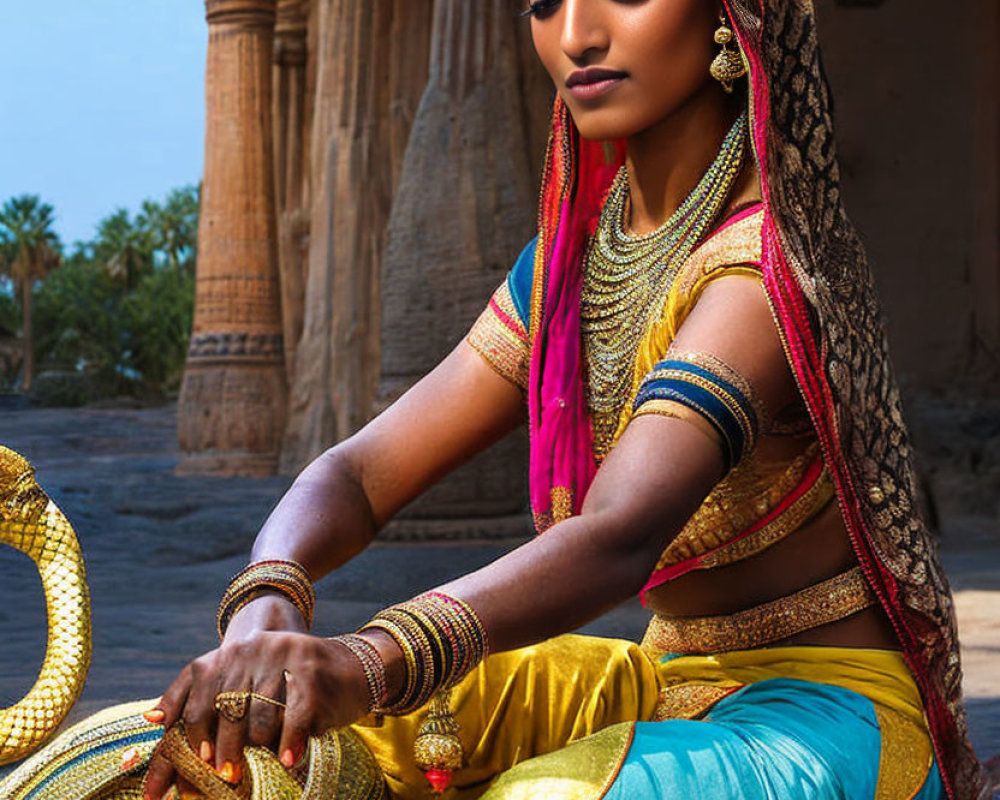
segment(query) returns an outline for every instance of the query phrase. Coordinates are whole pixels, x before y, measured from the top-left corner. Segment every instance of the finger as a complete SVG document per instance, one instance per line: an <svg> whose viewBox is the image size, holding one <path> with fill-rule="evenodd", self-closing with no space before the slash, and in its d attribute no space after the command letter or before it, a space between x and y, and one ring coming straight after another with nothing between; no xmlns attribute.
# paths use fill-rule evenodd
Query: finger
<svg viewBox="0 0 1000 800"><path fill-rule="evenodd" d="M279 759L284 766L291 767L300 761L305 752L312 729L314 700L308 688L310 682L285 671L285 689L287 706L285 710L278 751Z"/></svg>
<svg viewBox="0 0 1000 800"><path fill-rule="evenodd" d="M248 733L249 742L255 745L273 748L277 746L283 715L283 708L276 704L282 702L284 697L284 679L279 675L272 675L254 682L254 696L249 710ZM269 698L275 702L269 702L258 698Z"/></svg>
<svg viewBox="0 0 1000 800"><path fill-rule="evenodd" d="M175 777L175 771L172 764L166 759L161 756L157 750L153 754L149 763L143 785L143 800L161 800L174 781Z"/></svg>
<svg viewBox="0 0 1000 800"><path fill-rule="evenodd" d="M182 778L178 777L176 784L179 800L203 800L204 796L194 785Z"/></svg>
<svg viewBox="0 0 1000 800"><path fill-rule="evenodd" d="M181 716L187 696L192 684L192 667L190 663L178 675L151 710L144 713L144 717L153 724L162 724L166 728L174 724Z"/></svg>
<svg viewBox="0 0 1000 800"><path fill-rule="evenodd" d="M215 760L216 772L224 781L234 784L240 782L242 753L247 743L248 715L245 711L238 719L228 719L220 712L216 719L216 745ZM237 694L245 694L251 691L250 678L241 678L238 684L227 683L223 691ZM245 710L249 712L249 705Z"/></svg>
<svg viewBox="0 0 1000 800"><path fill-rule="evenodd" d="M183 718L187 736L193 750L205 761L214 766L216 727L217 715L215 709L215 700L221 681L220 671L216 664L217 659L206 658L192 662L192 684L183 711Z"/></svg>

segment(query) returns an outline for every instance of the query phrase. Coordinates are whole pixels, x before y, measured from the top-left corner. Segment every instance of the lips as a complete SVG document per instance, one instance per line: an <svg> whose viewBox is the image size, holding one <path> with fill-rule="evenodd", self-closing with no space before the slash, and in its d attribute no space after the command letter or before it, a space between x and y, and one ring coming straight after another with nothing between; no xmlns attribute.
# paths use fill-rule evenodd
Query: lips
<svg viewBox="0 0 1000 800"><path fill-rule="evenodd" d="M592 67L587 69L576 71L570 74L566 81L567 88L573 88L577 86L585 86L608 81L613 81L622 79L628 75L625 72L603 68Z"/></svg>
<svg viewBox="0 0 1000 800"><path fill-rule="evenodd" d="M627 76L626 72L604 68L592 67L587 69L573 72L566 80L566 90L578 100L590 100L600 97L616 88Z"/></svg>

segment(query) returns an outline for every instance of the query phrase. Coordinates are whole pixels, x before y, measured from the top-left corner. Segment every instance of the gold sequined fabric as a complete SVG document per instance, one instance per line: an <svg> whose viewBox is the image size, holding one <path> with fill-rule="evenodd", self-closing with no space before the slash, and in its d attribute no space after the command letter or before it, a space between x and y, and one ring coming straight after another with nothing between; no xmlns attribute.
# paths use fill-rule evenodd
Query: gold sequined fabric
<svg viewBox="0 0 1000 800"><path fill-rule="evenodd" d="M527 386L531 349L527 331L518 314L506 280L496 290L490 302L471 329L466 340L486 361L495 372L525 390Z"/></svg>
<svg viewBox="0 0 1000 800"><path fill-rule="evenodd" d="M606 795L623 765L634 737L635 723L619 723L551 753L528 760L505 772L483 796L481 800L524 800L531 798L558 800L599 800Z"/></svg>
<svg viewBox="0 0 1000 800"><path fill-rule="evenodd" d="M825 468L802 495L775 514L783 500L801 484L808 468L819 458L819 445L813 440L800 455L788 462L763 462L755 453L737 466L710 493L676 538L668 546L658 562L657 571L697 559L696 567L701 569L714 568L737 562L763 551L796 530L826 507L834 496L833 482Z"/></svg>
<svg viewBox="0 0 1000 800"><path fill-rule="evenodd" d="M928 772L932 765L933 755L925 724L920 724L894 710L880 706L875 706L876 716L882 739L878 778L874 800L895 800L915 797L926 781Z"/></svg>
<svg viewBox="0 0 1000 800"><path fill-rule="evenodd" d="M711 685L692 683L672 686L666 686L660 690L658 703L652 721L663 721L671 719L697 719L703 716L718 702L739 689L743 685Z"/></svg>
<svg viewBox="0 0 1000 800"><path fill-rule="evenodd" d="M856 567L831 579L815 584L795 593L730 615L670 617L658 614L653 617L643 638L643 649L655 653L714 653L759 648L788 638L794 635L850 616L874 605L877 601L860 569Z"/></svg>
<svg viewBox="0 0 1000 800"><path fill-rule="evenodd" d="M246 748L243 783L233 788L223 782L189 747L182 728L176 727L164 734L163 727L149 724L140 714L154 704L153 699L104 710L65 732L0 782L0 797L7 800L129 800L140 797L143 779L154 749L160 745L161 751L207 800L387 800L385 781L372 755L351 729L329 733L310 739L308 759L294 770L286 770L271 751L257 747Z"/></svg>
<svg viewBox="0 0 1000 800"><path fill-rule="evenodd" d="M89 598L82 555L75 533L67 519L36 482L32 468L24 458L7 448L0 446L0 543L16 548L30 557L37 567L42 581L48 619L48 636L45 657L38 677L26 696L11 707L0 710L0 765L24 758L52 735L82 691L91 656L91 624Z"/></svg>

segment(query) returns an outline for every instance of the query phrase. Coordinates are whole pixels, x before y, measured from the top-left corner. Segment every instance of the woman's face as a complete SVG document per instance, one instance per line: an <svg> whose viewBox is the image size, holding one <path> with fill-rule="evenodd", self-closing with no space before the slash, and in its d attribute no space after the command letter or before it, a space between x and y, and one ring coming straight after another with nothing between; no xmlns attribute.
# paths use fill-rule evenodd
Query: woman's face
<svg viewBox="0 0 1000 800"><path fill-rule="evenodd" d="M668 117L711 80L708 70L718 48L712 37L718 23L719 6L711 0L539 0L529 5L533 40L539 56L568 107L583 138L600 141L634 136Z"/></svg>

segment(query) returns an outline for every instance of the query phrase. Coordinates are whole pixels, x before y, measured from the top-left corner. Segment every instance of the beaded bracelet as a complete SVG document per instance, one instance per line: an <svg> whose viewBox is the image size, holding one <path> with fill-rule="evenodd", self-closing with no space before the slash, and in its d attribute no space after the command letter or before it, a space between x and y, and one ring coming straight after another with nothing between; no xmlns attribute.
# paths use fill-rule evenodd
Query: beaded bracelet
<svg viewBox="0 0 1000 800"><path fill-rule="evenodd" d="M275 591L285 596L301 613L308 628L312 625L315 597L314 587L305 568L295 561L269 560L251 564L232 578L220 602L217 617L217 628L221 641L233 616L243 607L266 592Z"/></svg>
<svg viewBox="0 0 1000 800"><path fill-rule="evenodd" d="M334 637L330 639L344 645L357 659L361 663L369 689L369 702L367 708L369 713L385 704L388 698L388 689L385 666L382 658L377 648L366 639L356 634L346 634Z"/></svg>

